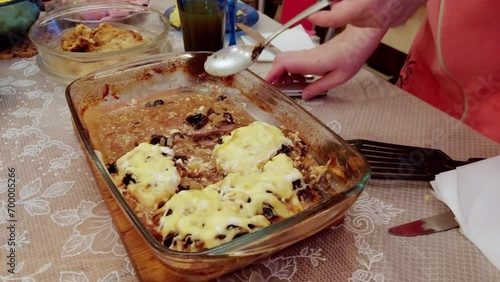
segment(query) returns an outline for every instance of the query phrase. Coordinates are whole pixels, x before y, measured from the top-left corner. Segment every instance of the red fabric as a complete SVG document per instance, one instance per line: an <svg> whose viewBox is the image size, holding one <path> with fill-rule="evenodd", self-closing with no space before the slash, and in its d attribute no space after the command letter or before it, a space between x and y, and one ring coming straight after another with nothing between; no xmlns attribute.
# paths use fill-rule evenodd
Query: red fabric
<svg viewBox="0 0 500 282"><path fill-rule="evenodd" d="M498 54L500 49L500 23L499 19L500 1L494 0L476 0L472 1L458 0L429 0L427 4L427 16L410 49L405 67L402 69L398 83L400 87L458 119L462 118L465 123L488 137L500 142L500 58Z"/></svg>
<svg viewBox="0 0 500 282"><path fill-rule="evenodd" d="M283 25L285 23L301 12L317 2L317 0L283 0L281 15L280 21ZM306 30L312 31L313 27L312 23L306 19L300 21L291 27L295 26L300 23Z"/></svg>

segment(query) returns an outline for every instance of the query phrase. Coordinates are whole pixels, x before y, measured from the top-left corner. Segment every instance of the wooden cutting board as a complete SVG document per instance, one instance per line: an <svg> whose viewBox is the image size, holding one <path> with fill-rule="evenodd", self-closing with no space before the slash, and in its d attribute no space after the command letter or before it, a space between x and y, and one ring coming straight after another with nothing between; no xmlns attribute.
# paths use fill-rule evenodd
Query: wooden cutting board
<svg viewBox="0 0 500 282"><path fill-rule="evenodd" d="M120 233L122 242L126 249L130 259L135 268L136 274L140 281L151 282L176 282L184 281L175 276L172 271L165 267L155 256L143 237L139 233L130 223L128 219L119 206L108 189L102 189L106 186L102 178L98 176L97 169L93 164L89 162L92 169L101 194L106 204L117 229Z"/></svg>

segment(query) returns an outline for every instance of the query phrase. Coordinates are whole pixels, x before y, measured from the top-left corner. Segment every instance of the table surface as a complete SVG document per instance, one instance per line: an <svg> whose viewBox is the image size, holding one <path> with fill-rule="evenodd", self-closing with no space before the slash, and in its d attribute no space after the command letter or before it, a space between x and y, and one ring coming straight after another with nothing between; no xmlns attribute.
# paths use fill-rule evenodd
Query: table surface
<svg viewBox="0 0 500 282"><path fill-rule="evenodd" d="M15 274L8 273L10 266L3 262L0 267L0 281L137 281L133 266L121 242L73 131L70 116L64 96L65 86L56 83L39 70L34 58L0 61L0 253L3 261L15 261ZM500 281L500 272L483 256L481 252L456 229L431 235L407 238L388 235L386 230L392 226L445 211L447 207L432 196L429 183L416 181L370 180L364 192L348 213L342 226L326 230L246 268L218 279L218 281L248 281L250 275L267 279L261 281L350 281L354 282L383 281ZM345 139L359 138L442 149L454 159L466 159L470 157L490 157L500 154L500 144L482 136L458 121L435 109L367 71L362 69L355 77L345 84L329 91L328 96L307 101L298 99L297 102ZM280 26L262 14L254 28L262 32L274 31ZM16 182L15 207L9 210L8 184L14 178ZM169 38L175 50L183 50L180 31L172 31ZM250 68L263 77L272 66L268 63L258 63ZM161 10L173 0L161 3L153 2ZM15 169L15 177L8 173ZM14 253L15 259L7 258Z"/></svg>

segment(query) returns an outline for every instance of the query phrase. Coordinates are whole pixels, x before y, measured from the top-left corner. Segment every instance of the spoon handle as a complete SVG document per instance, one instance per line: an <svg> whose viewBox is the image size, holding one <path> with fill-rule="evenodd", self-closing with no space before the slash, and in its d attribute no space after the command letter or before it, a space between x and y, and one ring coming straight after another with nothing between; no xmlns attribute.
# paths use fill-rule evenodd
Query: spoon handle
<svg viewBox="0 0 500 282"><path fill-rule="evenodd" d="M322 0L312 5L285 23L282 28L277 31L269 37L267 39L264 43L264 46L268 45L271 41L284 31L291 27L291 26L295 24L306 17L330 5L331 1L332 0Z"/></svg>
<svg viewBox="0 0 500 282"><path fill-rule="evenodd" d="M229 46L236 45L235 27L236 13L236 4L237 0L228 0L227 3L227 7L229 22Z"/></svg>

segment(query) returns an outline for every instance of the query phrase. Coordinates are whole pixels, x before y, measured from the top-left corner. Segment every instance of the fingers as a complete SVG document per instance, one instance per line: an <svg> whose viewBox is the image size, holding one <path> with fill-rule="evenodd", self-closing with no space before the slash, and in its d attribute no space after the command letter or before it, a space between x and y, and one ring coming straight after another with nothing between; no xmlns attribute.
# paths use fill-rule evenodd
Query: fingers
<svg viewBox="0 0 500 282"><path fill-rule="evenodd" d="M265 79L267 81L271 83L280 83L284 81L286 79L285 76L285 75L289 74L285 71L285 69L284 65L279 65L276 63L274 63L270 71L267 75Z"/></svg>
<svg viewBox="0 0 500 282"><path fill-rule="evenodd" d="M302 92L302 99L310 99L316 96L320 93L325 92L337 86L342 84L348 80L351 77L339 70L335 71L332 71L326 74L322 77L315 81L309 84ZM266 78L267 81L273 83L300 82L305 82L305 78L303 75L285 72L284 73L280 71L280 67L275 69L273 66L274 71L272 70Z"/></svg>
<svg viewBox="0 0 500 282"><path fill-rule="evenodd" d="M286 52L276 55L274 62L270 71L267 75L265 79L269 82L273 83L277 83L293 81L306 81L302 74L317 74L315 73L310 73L312 70L310 66L310 62L311 58L307 56L305 51L297 51L293 52Z"/></svg>
<svg viewBox="0 0 500 282"><path fill-rule="evenodd" d="M293 73L282 73L278 78L271 80L266 78L266 82L267 81L274 84L285 83L291 83L295 82L300 83L304 83L308 80L306 78L303 74Z"/></svg>
<svg viewBox="0 0 500 282"><path fill-rule="evenodd" d="M320 93L327 91L346 82L350 77L339 71L334 71L327 74L321 78L309 84L302 92L302 98L306 100L314 97Z"/></svg>
<svg viewBox="0 0 500 282"><path fill-rule="evenodd" d="M269 76L283 73L293 73L313 75L321 75L330 70L331 65L325 63L329 56L328 46L322 44L311 49L298 51L292 51L280 53L276 56Z"/></svg>
<svg viewBox="0 0 500 282"><path fill-rule="evenodd" d="M301 74L295 73L287 74L289 73L285 73L280 77L281 78L272 82L275 83L294 83L292 82L305 83L306 81L306 80L305 76Z"/></svg>
<svg viewBox="0 0 500 282"><path fill-rule="evenodd" d="M302 51L286 52L278 54L275 58L274 62L270 71L265 78L269 83L279 83L288 82L305 81L304 74L311 74L323 77L308 85L301 94L304 99L309 99L321 93L337 86L345 82L359 70L358 63L350 64L345 64L343 56L339 57L335 47L337 43L333 41L309 50Z"/></svg>

